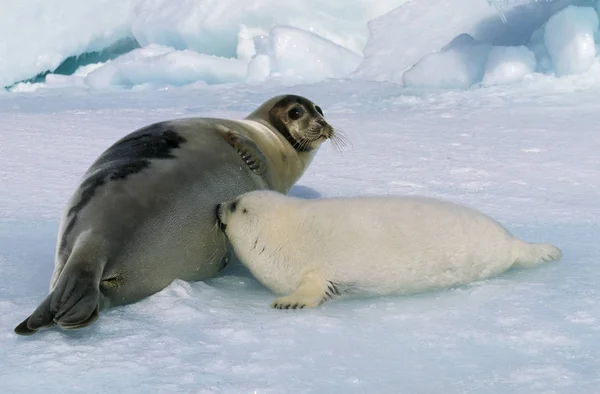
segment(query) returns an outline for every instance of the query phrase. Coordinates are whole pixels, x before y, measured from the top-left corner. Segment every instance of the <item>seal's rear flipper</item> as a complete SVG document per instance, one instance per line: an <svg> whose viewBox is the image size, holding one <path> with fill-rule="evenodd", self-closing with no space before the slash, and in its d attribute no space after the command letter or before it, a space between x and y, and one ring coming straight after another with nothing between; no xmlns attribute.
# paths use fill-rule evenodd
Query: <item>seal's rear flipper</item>
<svg viewBox="0 0 600 394"><path fill-rule="evenodd" d="M91 315L83 320L80 319L80 316L72 316L69 321L62 319L58 322L63 329L73 329L82 328L87 326L91 324L97 320L99 316L99 307L97 304Z"/></svg>
<svg viewBox="0 0 600 394"><path fill-rule="evenodd" d="M557 247L551 244L529 243L519 240L515 240L514 252L516 255L514 266L524 268L532 267L545 262L549 262L561 259L563 255L561 250Z"/></svg>
<svg viewBox="0 0 600 394"><path fill-rule="evenodd" d="M54 324L53 315L50 309L50 306L52 294L49 294L46 298L31 315L18 325L14 330L15 333L21 335L31 335L38 331L39 328L53 326Z"/></svg>
<svg viewBox="0 0 600 394"><path fill-rule="evenodd" d="M94 322L98 317L100 292L99 287L99 279L95 272L87 272L67 267L62 273L56 285L52 291L31 315L14 329L15 333L22 335L32 335L41 328L48 327L58 324L65 329L71 329L84 327Z"/></svg>

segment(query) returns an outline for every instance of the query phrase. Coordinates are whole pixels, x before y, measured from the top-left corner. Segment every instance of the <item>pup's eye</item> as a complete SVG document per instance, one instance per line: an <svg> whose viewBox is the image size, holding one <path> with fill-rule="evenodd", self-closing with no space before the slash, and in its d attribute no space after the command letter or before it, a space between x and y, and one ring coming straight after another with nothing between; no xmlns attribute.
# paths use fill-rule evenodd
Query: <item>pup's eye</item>
<svg viewBox="0 0 600 394"><path fill-rule="evenodd" d="M322 116L324 116L322 109L318 106L315 106L315 110Z"/></svg>
<svg viewBox="0 0 600 394"><path fill-rule="evenodd" d="M304 113L305 112L303 108L299 106L297 106L288 111L288 116L289 116L291 120L297 120L301 118Z"/></svg>
<svg viewBox="0 0 600 394"><path fill-rule="evenodd" d="M237 201L234 201L230 206L230 210L232 213L236 211L237 205Z"/></svg>
<svg viewBox="0 0 600 394"><path fill-rule="evenodd" d="M243 213L247 213L248 212L247 209L244 208L243 211Z"/></svg>

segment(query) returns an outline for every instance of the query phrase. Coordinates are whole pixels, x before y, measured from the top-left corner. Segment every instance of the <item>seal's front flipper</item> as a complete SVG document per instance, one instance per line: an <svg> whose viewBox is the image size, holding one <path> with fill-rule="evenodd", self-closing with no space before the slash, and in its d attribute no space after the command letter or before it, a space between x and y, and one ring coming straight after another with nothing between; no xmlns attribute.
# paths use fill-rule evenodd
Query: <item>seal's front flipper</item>
<svg viewBox="0 0 600 394"><path fill-rule="evenodd" d="M278 298L270 306L277 309L294 309L313 308L336 295L340 294L338 287L334 282L326 280L316 273L309 273L303 278L295 292L290 295Z"/></svg>
<svg viewBox="0 0 600 394"><path fill-rule="evenodd" d="M233 147L251 170L258 175L263 174L266 170L266 159L260 148L253 140L242 134L236 131L223 126L217 129L218 132L229 145Z"/></svg>

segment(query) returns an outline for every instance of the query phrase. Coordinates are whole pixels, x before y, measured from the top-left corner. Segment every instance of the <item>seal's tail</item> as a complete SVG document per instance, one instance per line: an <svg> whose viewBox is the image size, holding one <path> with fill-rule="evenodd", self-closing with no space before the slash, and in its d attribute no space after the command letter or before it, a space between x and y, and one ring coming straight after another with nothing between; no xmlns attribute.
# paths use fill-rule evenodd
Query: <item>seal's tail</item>
<svg viewBox="0 0 600 394"><path fill-rule="evenodd" d="M529 243L516 239L514 248L515 258L514 267L531 267L541 263L562 259L562 251L554 245L549 244Z"/></svg>
<svg viewBox="0 0 600 394"><path fill-rule="evenodd" d="M58 324L65 329L72 329L86 326L98 319L99 307L101 269L89 270L90 265L81 263L71 258L77 258L75 252L70 258L60 275L56 284L50 293L31 315L14 329L15 333L22 335L32 335L41 328Z"/></svg>

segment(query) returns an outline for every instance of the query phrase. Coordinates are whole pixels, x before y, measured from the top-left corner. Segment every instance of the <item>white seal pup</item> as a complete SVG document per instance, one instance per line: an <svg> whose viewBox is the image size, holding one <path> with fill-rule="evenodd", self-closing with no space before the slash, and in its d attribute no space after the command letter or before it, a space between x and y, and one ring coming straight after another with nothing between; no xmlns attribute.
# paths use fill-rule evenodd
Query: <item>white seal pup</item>
<svg viewBox="0 0 600 394"><path fill-rule="evenodd" d="M57 324L63 328L78 328L92 324L101 309L134 302L159 291L176 279L195 281L212 276L228 262L228 249L225 236L215 225L216 204L252 190L267 189L287 193L308 167L322 142L334 136L334 130L324 118L321 108L306 98L293 95L285 95L269 99L244 119L188 118L157 123L138 130L124 137L106 150L89 168L65 209L58 233L54 271L50 283L50 293L31 315L15 328L16 333L24 335L32 334L40 328Z"/></svg>
<svg viewBox="0 0 600 394"><path fill-rule="evenodd" d="M310 308L343 293L371 295L406 294L460 285L494 276L514 267L527 267L561 258L562 252L554 245L527 243L510 234L502 225L478 211L446 201L423 197L362 197L308 200L290 197L271 191L254 191L219 205L216 212L220 227L227 235L239 259L261 283L282 297L274 301L272 307L283 309Z"/></svg>

